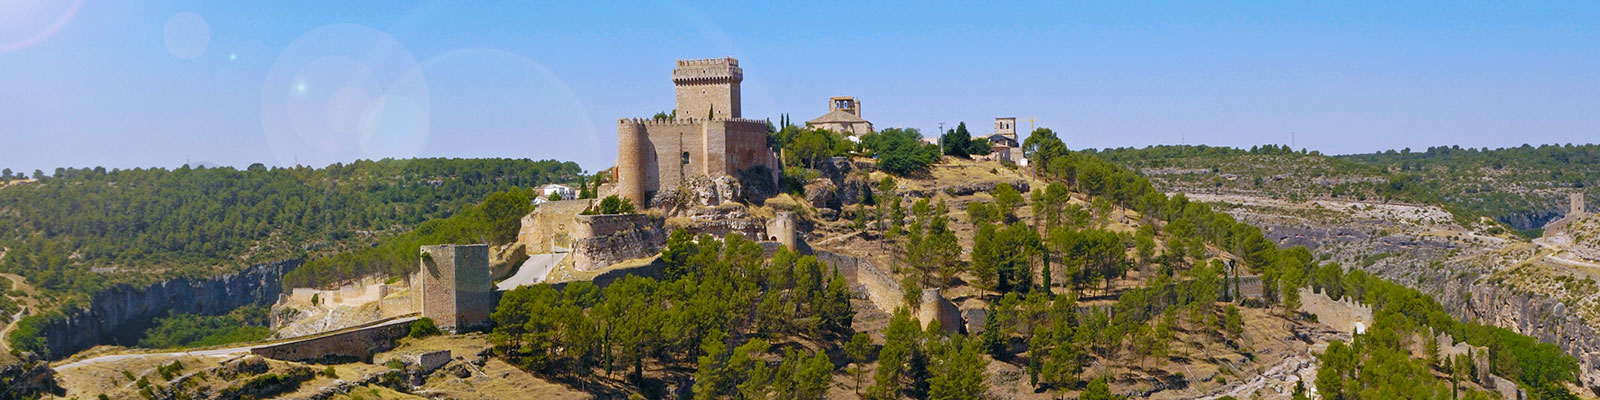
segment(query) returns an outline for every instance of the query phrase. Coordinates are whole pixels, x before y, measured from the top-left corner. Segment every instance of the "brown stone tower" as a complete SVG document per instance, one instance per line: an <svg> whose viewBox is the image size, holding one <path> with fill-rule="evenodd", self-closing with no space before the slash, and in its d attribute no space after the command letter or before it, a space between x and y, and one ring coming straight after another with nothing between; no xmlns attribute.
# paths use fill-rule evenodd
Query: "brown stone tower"
<svg viewBox="0 0 1600 400"><path fill-rule="evenodd" d="M1570 215L1581 215L1585 213L1585 209L1584 196L1582 192L1574 192L1569 195L1570 205Z"/></svg>
<svg viewBox="0 0 1600 400"><path fill-rule="evenodd" d="M740 85L742 81L742 71L737 60L731 57L715 59L679 60L673 72L673 80L676 86L676 110L679 118L709 119L736 119L741 117Z"/></svg>
<svg viewBox="0 0 1600 400"><path fill-rule="evenodd" d="M642 122L632 119L623 119L619 121L618 134L618 159L616 164L619 192L620 197L631 201L637 207L648 207L645 188L648 175L647 168L651 146L646 128Z"/></svg>
<svg viewBox="0 0 1600 400"><path fill-rule="evenodd" d="M469 245L433 245L420 247L423 257L421 264L421 316L433 319L440 329L451 332L467 331L485 326L489 321L489 313L495 308L488 265L488 246L483 244Z"/></svg>

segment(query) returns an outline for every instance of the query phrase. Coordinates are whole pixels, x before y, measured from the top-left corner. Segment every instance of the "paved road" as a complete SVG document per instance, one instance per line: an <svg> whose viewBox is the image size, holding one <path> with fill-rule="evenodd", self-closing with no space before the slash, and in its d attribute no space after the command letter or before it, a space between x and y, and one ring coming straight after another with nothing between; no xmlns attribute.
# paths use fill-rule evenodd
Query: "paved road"
<svg viewBox="0 0 1600 400"><path fill-rule="evenodd" d="M544 281L556 265L570 253L564 252L551 253L531 255L519 268L513 276L501 282L496 285L497 290L506 291L517 287L537 284Z"/></svg>

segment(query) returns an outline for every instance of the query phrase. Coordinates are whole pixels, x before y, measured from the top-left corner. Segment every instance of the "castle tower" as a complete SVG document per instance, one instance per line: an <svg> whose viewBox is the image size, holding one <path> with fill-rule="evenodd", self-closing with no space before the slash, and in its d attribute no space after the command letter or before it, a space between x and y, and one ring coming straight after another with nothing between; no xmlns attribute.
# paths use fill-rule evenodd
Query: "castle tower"
<svg viewBox="0 0 1600 400"><path fill-rule="evenodd" d="M708 119L734 119L741 118L740 102L740 85L742 81L742 71L736 58L727 57L718 59L679 60L673 72L673 80L676 86L676 111L679 118Z"/></svg>
<svg viewBox="0 0 1600 400"><path fill-rule="evenodd" d="M997 134L1005 135L1015 139L1017 136L1015 122L1016 124L1016 117L999 117L995 119L995 125L994 132Z"/></svg>
<svg viewBox="0 0 1600 400"><path fill-rule="evenodd" d="M495 307L488 264L488 247L484 244L469 245L438 245L422 246L421 277L421 306L422 316L434 320L440 329L452 332L467 331L487 325L491 311Z"/></svg>
<svg viewBox="0 0 1600 400"><path fill-rule="evenodd" d="M632 201L635 206L641 208L647 207L645 186L646 182L646 164L649 160L648 152L651 147L647 130L643 123L637 120L623 119L619 121L618 134L617 184L620 191L620 197Z"/></svg>
<svg viewBox="0 0 1600 400"><path fill-rule="evenodd" d="M1570 215L1579 215L1585 212L1584 196L1582 192L1574 192L1570 194Z"/></svg>
<svg viewBox="0 0 1600 400"><path fill-rule="evenodd" d="M798 246L798 235L794 217L792 212L784 211L778 211L769 227L769 235L773 237L775 241L788 248L789 250L797 252L802 251Z"/></svg>

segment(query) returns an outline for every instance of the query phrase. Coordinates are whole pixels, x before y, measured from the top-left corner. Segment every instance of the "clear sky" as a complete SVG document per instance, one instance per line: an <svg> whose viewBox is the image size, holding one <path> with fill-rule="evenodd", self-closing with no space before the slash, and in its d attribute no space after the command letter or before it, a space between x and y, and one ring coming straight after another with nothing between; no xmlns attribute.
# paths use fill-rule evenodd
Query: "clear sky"
<svg viewBox="0 0 1600 400"><path fill-rule="evenodd" d="M876 126L933 129L965 120L976 134L990 131L995 116L1015 116L1058 131L1073 149L1184 143L1241 146L1278 142L1338 154L1449 144L1471 147L1600 142L1600 2L1222 2L1118 3L1115 7L1073 2L805 2L651 3L589 2L187 1L0 0L0 166L22 171L60 167L177 167L187 162L217 165L320 165L363 158L435 156L573 159L592 171L608 167L614 158L616 118L645 116L674 107L670 74L674 59L734 56L742 62L745 118L808 120L824 113L828 96L856 95Z"/></svg>

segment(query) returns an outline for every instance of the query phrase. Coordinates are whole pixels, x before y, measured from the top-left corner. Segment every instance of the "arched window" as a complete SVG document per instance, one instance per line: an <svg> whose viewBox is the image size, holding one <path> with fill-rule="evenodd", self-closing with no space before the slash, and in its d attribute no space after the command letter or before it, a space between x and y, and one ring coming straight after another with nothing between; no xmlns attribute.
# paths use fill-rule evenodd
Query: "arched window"
<svg viewBox="0 0 1600 400"><path fill-rule="evenodd" d="M681 155L681 164L685 165L689 164L690 158L690 153L688 152L683 152Z"/></svg>

